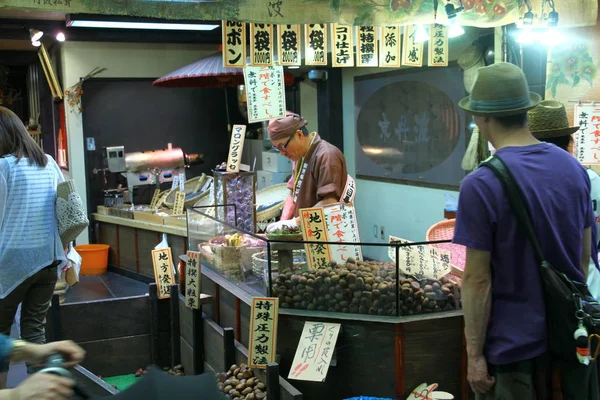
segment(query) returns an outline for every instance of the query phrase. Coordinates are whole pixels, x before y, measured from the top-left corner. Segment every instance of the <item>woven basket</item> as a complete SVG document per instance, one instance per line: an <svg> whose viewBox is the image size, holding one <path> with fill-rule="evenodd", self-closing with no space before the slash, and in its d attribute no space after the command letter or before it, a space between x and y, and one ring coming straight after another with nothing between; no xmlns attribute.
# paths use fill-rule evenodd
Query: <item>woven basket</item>
<svg viewBox="0 0 600 400"><path fill-rule="evenodd" d="M439 244L430 245L437 248L450 251L452 255L451 264L453 274L461 277L464 270L466 257L466 247L464 246L452 243L445 243ZM426 236L426 240L429 241L452 240L454 233L455 219L450 219L435 224L428 229Z"/></svg>
<svg viewBox="0 0 600 400"><path fill-rule="evenodd" d="M56 214L58 229L63 245L66 245L76 239L89 225L89 221L81 198L78 192L74 180L68 180L58 184L57 188L56 209Z"/></svg>
<svg viewBox="0 0 600 400"><path fill-rule="evenodd" d="M184 192L186 195L186 197L191 194L198 192L202 187L207 180L207 176L203 173L201 176L189 179L184 184ZM163 203L167 207L173 209L174 205L176 194L179 190L179 186L175 188L170 190L168 194ZM185 203L186 206L188 206L189 198ZM198 199L195 199L190 205L192 205Z"/></svg>
<svg viewBox="0 0 600 400"><path fill-rule="evenodd" d="M289 194L289 190L287 187L287 183L283 183L268 187L257 192L256 197L256 206L257 210L256 219L258 221L268 221L281 215L282 209L286 199ZM270 206L264 210L258 211L261 206Z"/></svg>

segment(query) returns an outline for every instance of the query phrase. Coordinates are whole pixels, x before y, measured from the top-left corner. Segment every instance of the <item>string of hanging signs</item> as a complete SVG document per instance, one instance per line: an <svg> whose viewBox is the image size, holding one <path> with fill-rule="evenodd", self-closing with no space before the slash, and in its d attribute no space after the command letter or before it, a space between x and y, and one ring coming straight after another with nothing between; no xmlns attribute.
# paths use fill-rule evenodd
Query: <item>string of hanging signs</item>
<svg viewBox="0 0 600 400"><path fill-rule="evenodd" d="M448 26L433 23L429 28L430 33L427 60L425 60L423 41L417 40L417 25L397 26L354 26L338 24L278 25L250 23L250 65L255 67L286 66L300 66L303 53L305 65L328 66L328 41L331 41L332 67L370 67L397 68L404 65L418 67L423 66L425 62L431 67L443 67L448 65ZM246 48L246 23L234 21L223 21L223 66L234 68L243 68L247 65Z"/></svg>

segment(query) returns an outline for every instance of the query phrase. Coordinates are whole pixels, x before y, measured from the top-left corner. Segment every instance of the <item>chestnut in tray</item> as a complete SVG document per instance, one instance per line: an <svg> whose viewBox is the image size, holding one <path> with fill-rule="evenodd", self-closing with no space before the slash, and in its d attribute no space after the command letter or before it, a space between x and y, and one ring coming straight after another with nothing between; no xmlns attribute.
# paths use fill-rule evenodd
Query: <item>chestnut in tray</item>
<svg viewBox="0 0 600 400"><path fill-rule="evenodd" d="M219 390L227 395L229 399L248 400L267 400L266 385L256 378L251 370L246 364L242 364L240 366L232 365L228 372L216 374L216 380Z"/></svg>

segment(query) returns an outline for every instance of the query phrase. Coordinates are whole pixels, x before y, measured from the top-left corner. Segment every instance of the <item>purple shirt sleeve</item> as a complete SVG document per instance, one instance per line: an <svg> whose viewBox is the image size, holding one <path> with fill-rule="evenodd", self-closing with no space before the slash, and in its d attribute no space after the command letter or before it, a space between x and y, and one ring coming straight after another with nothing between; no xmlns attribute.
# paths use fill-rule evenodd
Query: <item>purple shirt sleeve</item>
<svg viewBox="0 0 600 400"><path fill-rule="evenodd" d="M489 201L494 198L485 192L489 192L489 188L481 176L482 170L478 170L465 178L461 186L459 197L458 207L453 242L467 247L473 249L491 252L493 248L494 236L493 229L495 217L495 213Z"/></svg>

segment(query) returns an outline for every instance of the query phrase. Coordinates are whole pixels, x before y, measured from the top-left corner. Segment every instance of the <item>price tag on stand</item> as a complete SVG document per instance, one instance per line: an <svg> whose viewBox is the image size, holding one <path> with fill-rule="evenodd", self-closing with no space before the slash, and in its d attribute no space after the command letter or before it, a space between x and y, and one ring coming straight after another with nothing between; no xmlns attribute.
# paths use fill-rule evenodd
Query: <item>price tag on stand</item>
<svg viewBox="0 0 600 400"><path fill-rule="evenodd" d="M184 192L179 191L177 192L176 193L175 200L173 210L173 215L181 215L184 213L185 203L185 198L186 196Z"/></svg>
<svg viewBox="0 0 600 400"><path fill-rule="evenodd" d="M172 255L170 248L166 248L162 249L152 250L152 256L155 278L158 291L158 297L161 299L170 298L170 294L171 286L175 281L173 272Z"/></svg>
<svg viewBox="0 0 600 400"><path fill-rule="evenodd" d="M358 261L362 261L362 251L361 246L346 244L349 243L358 243L360 240L354 207L340 203L323 206L323 209L326 222L329 240L339 242L342 244L330 246L330 251L332 260L343 264L351 257Z"/></svg>
<svg viewBox="0 0 600 400"><path fill-rule="evenodd" d="M189 307L195 309L200 309L201 307L200 299L201 295L201 256L200 252L192 251L187 251L187 256L185 276L185 304Z"/></svg>
<svg viewBox="0 0 600 400"><path fill-rule="evenodd" d="M180 173L179 176L178 185L179 183L179 190L180 192L184 192L185 190L185 183L186 179L185 177L185 173Z"/></svg>
<svg viewBox="0 0 600 400"><path fill-rule="evenodd" d="M401 272L408 275L421 275L433 279L438 279L451 272L451 252L427 245L412 245L408 246L399 247L399 255L398 266ZM413 242L393 236L389 236L389 244L412 244ZM396 247L390 246L388 249L388 255L393 262L396 262Z"/></svg>
<svg viewBox="0 0 600 400"><path fill-rule="evenodd" d="M266 369L267 365L275 361L277 332L279 298L262 298L252 297L250 330L249 351L248 362L251 368L257 368Z"/></svg>
<svg viewBox="0 0 600 400"><path fill-rule="evenodd" d="M160 189L155 189L151 202L149 207L152 210L158 207L158 202L160 198Z"/></svg>
<svg viewBox="0 0 600 400"><path fill-rule="evenodd" d="M230 146L227 164L227 172L239 172L242 154L245 140L246 126L244 125L234 125L232 131Z"/></svg>
<svg viewBox="0 0 600 400"><path fill-rule="evenodd" d="M328 242L328 236L325 217L323 208L307 208L298 210L301 217L303 240L311 242ZM330 248L327 244L306 244L305 247L308 258L310 269L325 267L331 260Z"/></svg>
<svg viewBox="0 0 600 400"><path fill-rule="evenodd" d="M288 377L290 379L318 382L324 382L327 374L341 326L342 324L306 321L302 333Z"/></svg>

